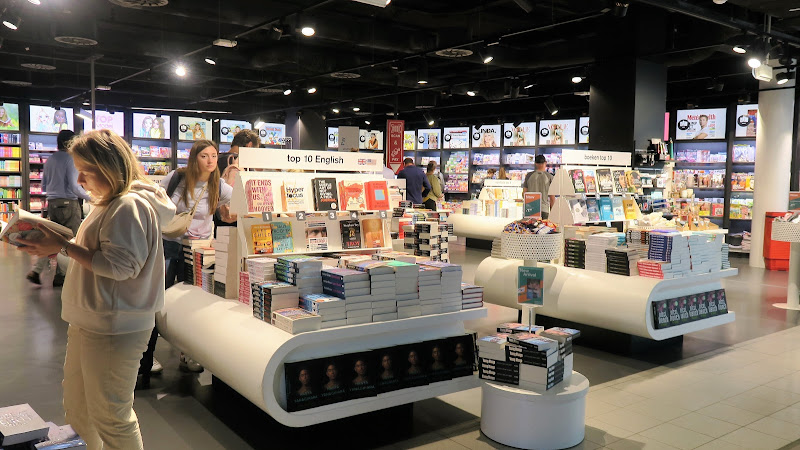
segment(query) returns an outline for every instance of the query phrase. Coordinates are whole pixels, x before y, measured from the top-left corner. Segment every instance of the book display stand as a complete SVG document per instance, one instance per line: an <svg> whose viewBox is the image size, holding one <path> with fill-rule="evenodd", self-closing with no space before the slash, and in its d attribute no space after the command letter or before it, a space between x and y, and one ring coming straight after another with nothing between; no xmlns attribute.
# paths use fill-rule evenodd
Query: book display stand
<svg viewBox="0 0 800 450"><path fill-rule="evenodd" d="M772 239L779 241L790 242L790 256L788 274L787 303L775 303L773 306L784 309L793 310L800 310L800 223L772 221Z"/></svg>
<svg viewBox="0 0 800 450"><path fill-rule="evenodd" d="M253 318L252 308L236 301L223 299L194 286L179 283L166 291L164 308L157 316L158 329L164 338L208 369L217 377L283 425L294 427L303 427L397 406L477 387L477 377L469 376L383 393L370 397L354 399L289 413L287 407L285 364L451 337L465 334L464 321L478 319L488 315L485 307L388 321L338 327L296 334L290 334L268 323ZM234 190L232 209L239 214L238 235L241 255L252 256L247 229L251 221L264 222L267 212L271 213L273 221L287 221L279 207L250 217L254 204L245 197L247 180L270 181L325 177L368 180L379 180L382 163L381 155L290 150L264 150L241 148L240 167L246 170L239 174ZM310 221L316 212L309 210L306 217L300 218L298 212L290 212L292 227L302 225L303 219ZM316 169L317 173L245 171L249 169L268 170L293 169L298 167L307 171ZM326 220L351 220L351 212L339 211L334 219L328 219L328 213L322 213ZM306 254L305 239L294 240L295 254ZM373 250L388 249L391 242L388 230L389 215L381 221L387 226L384 233L386 246ZM335 238L328 242L328 253L339 252L340 241ZM357 212L356 218L379 216L381 211Z"/></svg>

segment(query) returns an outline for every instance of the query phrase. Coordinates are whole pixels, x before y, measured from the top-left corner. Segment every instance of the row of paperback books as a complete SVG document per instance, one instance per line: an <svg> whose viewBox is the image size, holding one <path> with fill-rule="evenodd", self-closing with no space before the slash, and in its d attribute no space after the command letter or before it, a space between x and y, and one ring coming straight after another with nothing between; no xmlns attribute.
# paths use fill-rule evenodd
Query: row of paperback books
<svg viewBox="0 0 800 450"><path fill-rule="evenodd" d="M596 169L585 168L568 170L576 194L604 194L642 193L642 183L640 173L635 170L613 170L609 168L600 168Z"/></svg>
<svg viewBox="0 0 800 450"><path fill-rule="evenodd" d="M719 315L728 314L728 307L724 288L717 290L662 300L652 302L653 326L657 329L661 329L679 325Z"/></svg>
<svg viewBox="0 0 800 450"><path fill-rule="evenodd" d="M572 373L573 365L573 340L581 334L578 330L566 328L552 328L545 330L540 326L515 323L504 323L497 326L498 333L478 339L479 375L481 379L515 385L530 389L550 389L563 381L568 380Z"/></svg>
<svg viewBox="0 0 800 450"><path fill-rule="evenodd" d="M616 197L602 197L598 199L594 197L580 198L572 198L568 200L574 223L600 222L603 221L620 221L636 219L640 217L641 213L640 209L635 199L615 196Z"/></svg>
<svg viewBox="0 0 800 450"><path fill-rule="evenodd" d="M70 425L58 426L51 422L45 422L28 403L0 408L0 449L39 450L85 450L88 446L73 429Z"/></svg>
<svg viewBox="0 0 800 450"><path fill-rule="evenodd" d="M305 361L285 363L287 412L293 412L358 398L373 397L396 390L417 387L473 375L475 363L475 336L468 334L453 337L384 348Z"/></svg>
<svg viewBox="0 0 800 450"><path fill-rule="evenodd" d="M306 212L349 211L384 211L391 208L390 195L386 180L363 181L330 177L307 179L297 177L281 181L270 179L253 179L245 181L245 191L249 213L274 212L293 212L302 211Z"/></svg>
<svg viewBox="0 0 800 450"><path fill-rule="evenodd" d="M403 225L404 239L404 249L409 250L413 250L415 256L427 257L435 261L440 261L449 262L449 238L453 230L453 225L449 224L432 221L419 221L411 225Z"/></svg>
<svg viewBox="0 0 800 450"><path fill-rule="evenodd" d="M297 222L294 227L292 222L275 221L268 223L261 223L250 225L251 236L249 254L260 254L287 253L309 251L334 251L329 235L329 224L338 227L334 232L339 232L341 236L341 250L380 248L386 247L383 219L377 218L351 219L330 222L323 219L310 217L304 222ZM295 245L296 233L303 233L305 237L305 246ZM297 230L298 224L301 229Z"/></svg>

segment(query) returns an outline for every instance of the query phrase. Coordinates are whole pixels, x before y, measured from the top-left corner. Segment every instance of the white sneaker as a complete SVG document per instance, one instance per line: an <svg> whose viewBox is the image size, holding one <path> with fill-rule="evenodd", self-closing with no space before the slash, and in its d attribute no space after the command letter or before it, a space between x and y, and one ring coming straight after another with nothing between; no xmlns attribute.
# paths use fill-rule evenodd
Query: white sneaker
<svg viewBox="0 0 800 450"><path fill-rule="evenodd" d="M185 369L191 372L199 373L204 371L203 366L191 359L187 357L182 353L180 357L180 364L179 362L180 367Z"/></svg>
<svg viewBox="0 0 800 450"><path fill-rule="evenodd" d="M153 358L153 364L151 370L151 374L158 374L163 372L163 367L162 365L157 359Z"/></svg>

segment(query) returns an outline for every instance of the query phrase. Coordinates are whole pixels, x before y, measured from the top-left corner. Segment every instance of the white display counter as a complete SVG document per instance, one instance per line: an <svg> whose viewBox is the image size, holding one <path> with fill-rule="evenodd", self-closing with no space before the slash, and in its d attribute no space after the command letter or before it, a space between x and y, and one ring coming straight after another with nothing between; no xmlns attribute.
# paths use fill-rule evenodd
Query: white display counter
<svg viewBox="0 0 800 450"><path fill-rule="evenodd" d="M796 223L775 221L772 224L772 239L778 241L790 242L790 256L788 273L787 292L787 303L775 303L773 306L784 309L795 310L800 310L800 224Z"/></svg>
<svg viewBox="0 0 800 450"><path fill-rule="evenodd" d="M635 276L623 276L545 263L538 263L544 270L544 305L536 309L537 314L654 340L663 340L731 322L736 318L734 312L663 329L654 329L651 302L723 288L720 279L737 275L739 269L728 269L711 273L666 280ZM475 284L484 286L484 302L520 309L521 305L517 304L517 267L524 265L524 261L490 257L482 261L475 272Z"/></svg>
<svg viewBox="0 0 800 450"><path fill-rule="evenodd" d="M165 339L208 369L217 377L283 425L302 427L401 405L446 394L478 387L477 376L464 377L386 393L373 397L351 400L291 413L286 411L284 363L308 360L322 357L419 342L465 334L464 321L486 317L487 309L483 308L377 323L348 326L292 335L253 317L251 308L235 301L222 299L195 286L180 284L167 289L164 308L156 317L159 331Z"/></svg>
<svg viewBox="0 0 800 450"><path fill-rule="evenodd" d="M456 236L474 239L479 239L491 241L497 238L500 238L504 227L515 220L510 218L492 217L458 214L452 214L448 216L447 223L453 224L454 232Z"/></svg>

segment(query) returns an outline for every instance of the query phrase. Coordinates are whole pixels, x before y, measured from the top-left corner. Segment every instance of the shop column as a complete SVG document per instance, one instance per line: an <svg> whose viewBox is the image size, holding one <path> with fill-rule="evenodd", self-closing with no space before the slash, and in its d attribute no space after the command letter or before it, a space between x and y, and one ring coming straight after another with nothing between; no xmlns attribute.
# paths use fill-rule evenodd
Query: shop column
<svg viewBox="0 0 800 450"><path fill-rule="evenodd" d="M770 236L764 236L765 213L771 211L786 211L788 206L788 195L790 188L792 149L792 136L794 124L794 103L795 93L794 80L790 80L791 87L776 89L774 83L761 83L761 89L758 99L757 133L756 142L755 186L752 216L752 243L749 262L750 266L764 268L763 249L764 239Z"/></svg>

